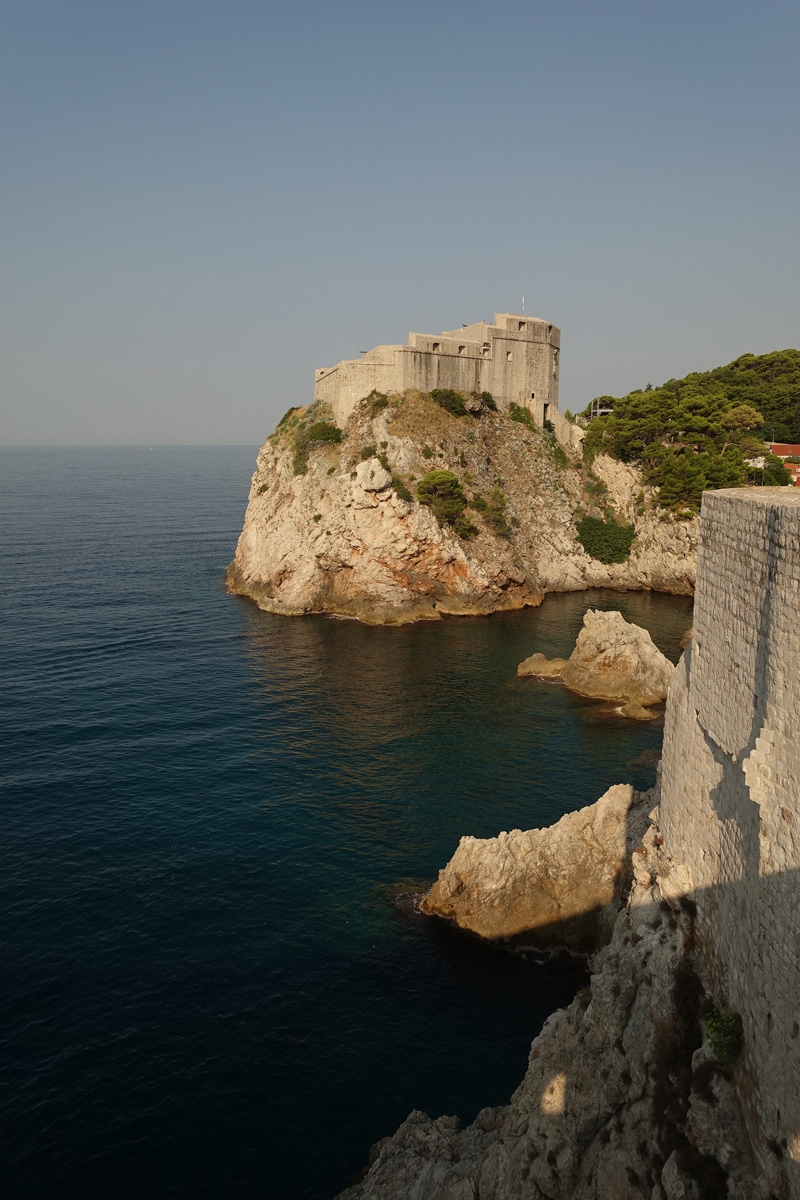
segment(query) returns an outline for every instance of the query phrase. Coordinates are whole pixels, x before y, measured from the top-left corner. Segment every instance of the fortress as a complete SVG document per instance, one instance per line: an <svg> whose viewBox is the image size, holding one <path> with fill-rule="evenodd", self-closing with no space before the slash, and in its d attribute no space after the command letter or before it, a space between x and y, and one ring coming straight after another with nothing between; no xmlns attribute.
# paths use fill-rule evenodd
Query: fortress
<svg viewBox="0 0 800 1200"><path fill-rule="evenodd" d="M357 360L347 360L315 372L315 399L329 403L337 424L344 425L357 402L374 389L385 394L401 393L412 388L426 393L438 388L450 388L466 394L489 391L500 408L512 403L529 408L538 426L550 421L559 440L569 446L578 446L582 432L565 420L558 409L560 331L554 324L522 314L495 314L493 323L480 322L436 335L410 333L407 345L384 345L373 348Z"/></svg>

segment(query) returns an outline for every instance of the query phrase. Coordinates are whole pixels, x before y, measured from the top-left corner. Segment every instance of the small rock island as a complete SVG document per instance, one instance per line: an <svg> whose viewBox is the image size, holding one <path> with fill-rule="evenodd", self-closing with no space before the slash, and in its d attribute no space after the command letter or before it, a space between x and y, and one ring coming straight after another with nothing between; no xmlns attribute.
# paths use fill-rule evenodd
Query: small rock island
<svg viewBox="0 0 800 1200"><path fill-rule="evenodd" d="M570 658L549 660L539 652L524 660L518 667L517 674L561 679L569 689L581 695L620 702L622 714L640 720L651 720L654 715L649 707L666 699L674 667L657 648L646 630L625 620L619 612L588 610L584 616L584 624Z"/></svg>

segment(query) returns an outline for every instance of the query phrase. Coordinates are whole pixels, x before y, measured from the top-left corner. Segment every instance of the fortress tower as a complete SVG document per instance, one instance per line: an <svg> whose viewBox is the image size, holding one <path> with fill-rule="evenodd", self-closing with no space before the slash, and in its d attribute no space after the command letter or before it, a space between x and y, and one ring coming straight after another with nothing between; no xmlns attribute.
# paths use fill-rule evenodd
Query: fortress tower
<svg viewBox="0 0 800 1200"><path fill-rule="evenodd" d="M561 423L572 429L558 411L560 330L550 322L520 314L495 314L493 324L481 322L435 335L410 333L407 345L379 345L356 360L343 360L334 366L315 371L315 399L329 402L337 424L344 425L356 403L374 389L383 393L400 393L410 388L428 392L436 388L451 388L464 393L489 391L501 408L514 403L530 409L538 425L550 419L562 441Z"/></svg>

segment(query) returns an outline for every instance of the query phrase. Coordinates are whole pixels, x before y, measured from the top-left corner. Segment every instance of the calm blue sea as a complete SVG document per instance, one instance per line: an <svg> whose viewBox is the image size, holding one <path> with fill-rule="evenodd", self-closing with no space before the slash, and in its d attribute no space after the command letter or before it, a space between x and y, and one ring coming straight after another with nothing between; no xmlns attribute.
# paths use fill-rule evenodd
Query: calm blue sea
<svg viewBox="0 0 800 1200"><path fill-rule="evenodd" d="M615 608L648 627L672 658L691 614L687 599L593 592L550 598L537 610L380 630L333 618L276 618L225 592L224 575L243 518L255 447L210 448L8 449L0 452L2 523L2 914L2 1191L6 1197L257 1197L261 1200L327 1200L352 1179L372 1142L392 1131L413 1106L470 1120L483 1105L505 1102L523 1075L530 1042L550 1012L570 998L576 982L395 907L396 894L431 881L462 836L549 823L571 808L593 801L614 781L650 784L662 725L629 723L555 685L513 677L522 656L568 652L587 606Z"/></svg>

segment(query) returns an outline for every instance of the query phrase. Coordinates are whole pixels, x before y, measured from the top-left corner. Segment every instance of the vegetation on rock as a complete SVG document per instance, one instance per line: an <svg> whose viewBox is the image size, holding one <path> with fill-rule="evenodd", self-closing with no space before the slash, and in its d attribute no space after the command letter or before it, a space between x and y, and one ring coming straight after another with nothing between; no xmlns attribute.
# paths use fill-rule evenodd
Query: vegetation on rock
<svg viewBox="0 0 800 1200"><path fill-rule="evenodd" d="M711 1046L723 1072L729 1074L743 1047L743 1029L741 1016L737 1013L727 1013L715 1007L704 1018Z"/></svg>
<svg viewBox="0 0 800 1200"><path fill-rule="evenodd" d="M413 498L412 494L402 477L392 475L392 487L398 497L405 501L411 502Z"/></svg>
<svg viewBox="0 0 800 1200"><path fill-rule="evenodd" d="M388 396L374 389L364 400L370 403L373 415L377 415L377 413L389 406Z"/></svg>
<svg viewBox="0 0 800 1200"><path fill-rule="evenodd" d="M287 411L278 423L277 429L281 428L298 409L298 406L291 406Z"/></svg>
<svg viewBox="0 0 800 1200"><path fill-rule="evenodd" d="M509 532L509 524L506 516L507 502L506 496L499 486L494 486L490 493L485 511L486 519L496 534L503 536Z"/></svg>
<svg viewBox="0 0 800 1200"><path fill-rule="evenodd" d="M512 421L518 422L526 426L535 433L537 429L530 412L527 408L511 403L509 409L509 414Z"/></svg>
<svg viewBox="0 0 800 1200"><path fill-rule="evenodd" d="M467 537L476 532L476 528L463 516L467 501L457 476L448 470L436 469L429 472L418 484L417 493L419 501L430 508L440 525L449 524L460 536Z"/></svg>
<svg viewBox="0 0 800 1200"><path fill-rule="evenodd" d="M464 396L460 393L452 389L433 389L430 394L432 399L443 408L447 411L456 416L463 416L467 414L467 409Z"/></svg>
<svg viewBox="0 0 800 1200"><path fill-rule="evenodd" d="M623 562L628 558L635 533L635 526L622 524L611 518L607 520L588 516L577 522L577 536L585 551L592 557L606 564Z"/></svg>
<svg viewBox="0 0 800 1200"><path fill-rule="evenodd" d="M294 436L294 449L293 466L295 475L305 474L309 455L311 450L319 446L330 443L340 443L344 436L343 431L334 424L324 420L320 420L297 431Z"/></svg>

